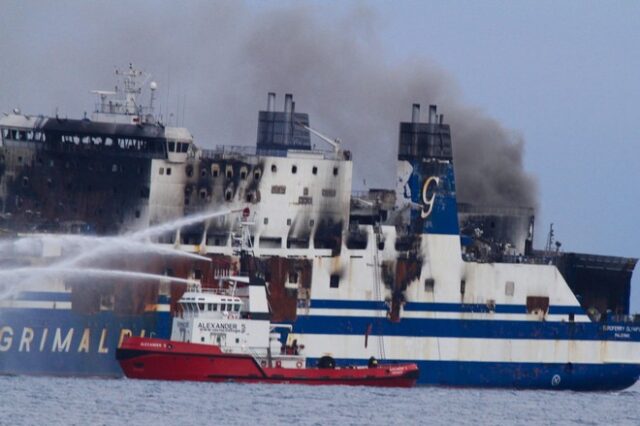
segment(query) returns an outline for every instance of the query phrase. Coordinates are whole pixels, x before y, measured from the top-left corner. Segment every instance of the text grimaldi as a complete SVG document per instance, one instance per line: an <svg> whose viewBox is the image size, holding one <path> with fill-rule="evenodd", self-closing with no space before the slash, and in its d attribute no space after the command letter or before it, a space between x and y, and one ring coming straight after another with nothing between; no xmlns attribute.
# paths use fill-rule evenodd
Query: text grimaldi
<svg viewBox="0 0 640 426"><path fill-rule="evenodd" d="M108 354L111 347L114 343L114 337L118 335L117 347L121 344L124 337L133 334L130 329L120 329L119 334L105 328L98 329L84 328L36 328L28 327L16 328L9 326L0 326L0 352L15 350L22 352L66 352L89 353ZM144 328L140 333L141 338L146 334Z"/></svg>

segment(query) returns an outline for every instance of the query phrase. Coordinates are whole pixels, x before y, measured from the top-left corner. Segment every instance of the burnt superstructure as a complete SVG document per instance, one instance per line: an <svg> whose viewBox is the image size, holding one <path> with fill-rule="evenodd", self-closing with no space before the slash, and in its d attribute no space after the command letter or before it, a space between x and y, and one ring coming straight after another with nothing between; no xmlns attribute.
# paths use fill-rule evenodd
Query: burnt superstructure
<svg viewBox="0 0 640 426"><path fill-rule="evenodd" d="M16 232L36 231L111 234L148 225L150 214L150 196L152 164L154 160L179 161L188 155L193 139L186 129L166 127L151 114L153 108L137 106L136 96L141 90L133 81L140 73L131 67L124 73L124 89L123 93L98 91L101 100L92 118L74 119L24 115L17 110L0 118L0 227ZM107 99L118 94L123 98Z"/></svg>

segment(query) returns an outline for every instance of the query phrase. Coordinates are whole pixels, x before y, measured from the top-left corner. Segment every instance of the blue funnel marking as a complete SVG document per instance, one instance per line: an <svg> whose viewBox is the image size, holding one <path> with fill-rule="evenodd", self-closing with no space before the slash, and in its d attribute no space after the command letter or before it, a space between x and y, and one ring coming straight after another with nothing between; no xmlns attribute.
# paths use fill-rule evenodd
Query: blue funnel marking
<svg viewBox="0 0 640 426"><path fill-rule="evenodd" d="M434 160L420 161L415 159L412 163L412 172L408 182L412 202L414 206L411 213L411 221L412 227L415 232L435 234L454 235L459 235L459 231L453 165L450 161Z"/></svg>

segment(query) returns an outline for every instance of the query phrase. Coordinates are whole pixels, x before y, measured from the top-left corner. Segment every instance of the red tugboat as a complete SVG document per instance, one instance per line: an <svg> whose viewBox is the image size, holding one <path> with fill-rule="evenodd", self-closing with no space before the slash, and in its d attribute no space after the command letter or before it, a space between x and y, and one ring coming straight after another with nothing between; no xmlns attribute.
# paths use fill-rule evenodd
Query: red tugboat
<svg viewBox="0 0 640 426"><path fill-rule="evenodd" d="M418 368L416 364L378 364L377 360L371 358L368 366L337 367L334 359L328 355L321 357L315 367L308 367L303 347L289 334L290 345L282 345L280 341L281 333L292 330L289 324L271 324L267 299L267 286L265 280L255 275L229 277L219 280L227 285L214 289L204 289L195 281L179 301L183 314L174 318L170 340L129 336L116 351L116 357L127 377L138 379L206 381L214 382L285 383L320 385L344 385L402 387L413 387L418 379ZM249 261L250 239L247 220L248 211L244 212L245 219L242 223L243 235L239 239L241 256Z"/></svg>

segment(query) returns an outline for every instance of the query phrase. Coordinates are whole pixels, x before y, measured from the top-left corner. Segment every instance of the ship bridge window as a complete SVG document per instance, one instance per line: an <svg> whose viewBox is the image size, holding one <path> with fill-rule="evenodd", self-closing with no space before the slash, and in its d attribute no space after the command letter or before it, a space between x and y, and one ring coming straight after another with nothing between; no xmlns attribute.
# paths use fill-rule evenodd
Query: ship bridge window
<svg viewBox="0 0 640 426"><path fill-rule="evenodd" d="M227 304L227 311L231 312L233 309L232 304Z"/></svg>
<svg viewBox="0 0 640 426"><path fill-rule="evenodd" d="M215 304L211 304L212 308L211 310L215 312L216 310L217 312L217 309L218 305L214 303Z"/></svg>
<svg viewBox="0 0 640 426"><path fill-rule="evenodd" d="M234 306L234 310L235 312L239 312L240 310L241 305L237 304L235 305Z"/></svg>
<svg viewBox="0 0 640 426"><path fill-rule="evenodd" d="M168 142L168 151L171 152L175 152L175 144L176 146L175 142Z"/></svg>
<svg viewBox="0 0 640 426"><path fill-rule="evenodd" d="M205 309L205 304L203 303L198 303L198 306L200 311L204 311Z"/></svg>

